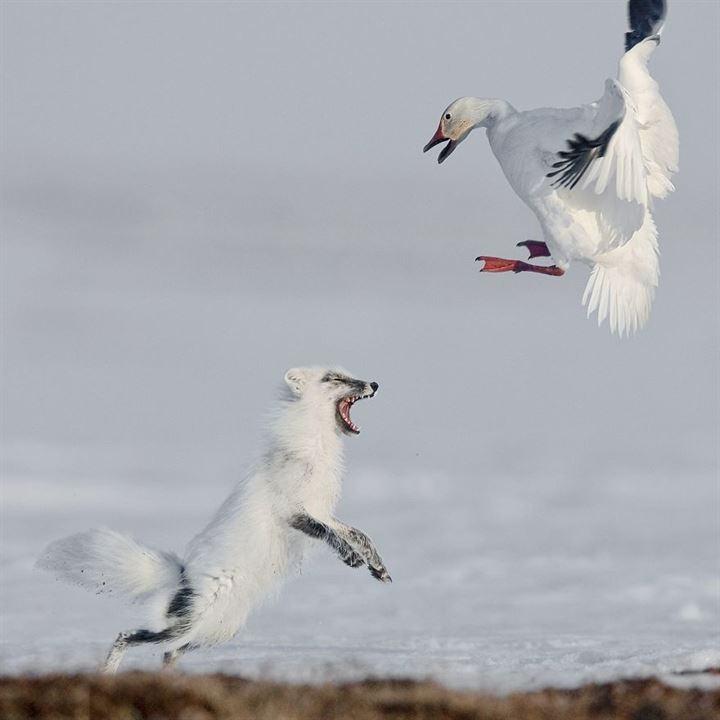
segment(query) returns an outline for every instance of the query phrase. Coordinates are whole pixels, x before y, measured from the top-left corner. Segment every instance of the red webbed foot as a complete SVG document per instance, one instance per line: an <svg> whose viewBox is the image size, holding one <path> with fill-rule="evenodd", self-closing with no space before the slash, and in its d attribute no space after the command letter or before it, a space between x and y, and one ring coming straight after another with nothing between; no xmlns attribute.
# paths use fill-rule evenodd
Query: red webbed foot
<svg viewBox="0 0 720 720"><path fill-rule="evenodd" d="M538 257L550 257L551 254L545 242L530 240L518 242L516 247L526 247L529 252L529 260Z"/></svg>
<svg viewBox="0 0 720 720"><path fill-rule="evenodd" d="M488 256L478 256L475 261L482 261L484 265L479 272L512 272L516 273L523 272L531 272L554 276L560 276L564 275L564 270L554 265L548 266L541 266L535 265L518 260L512 260Z"/></svg>

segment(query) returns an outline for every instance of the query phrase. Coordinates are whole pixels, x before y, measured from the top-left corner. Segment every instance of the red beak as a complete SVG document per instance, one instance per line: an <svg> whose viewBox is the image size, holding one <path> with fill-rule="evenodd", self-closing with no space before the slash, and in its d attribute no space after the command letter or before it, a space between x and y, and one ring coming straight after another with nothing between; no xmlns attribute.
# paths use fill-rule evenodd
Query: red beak
<svg viewBox="0 0 720 720"><path fill-rule="evenodd" d="M444 136L442 132L442 127L440 123L437 130L429 142L423 147L423 152L426 152L433 147L438 144L449 139Z"/></svg>

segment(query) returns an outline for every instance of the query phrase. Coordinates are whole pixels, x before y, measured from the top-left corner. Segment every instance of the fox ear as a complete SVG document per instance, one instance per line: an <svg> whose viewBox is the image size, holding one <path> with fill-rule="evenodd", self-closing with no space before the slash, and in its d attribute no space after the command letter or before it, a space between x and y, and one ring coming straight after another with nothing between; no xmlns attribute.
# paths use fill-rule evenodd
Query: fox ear
<svg viewBox="0 0 720 720"><path fill-rule="evenodd" d="M292 368L285 373L284 380L294 394L299 396L302 395L307 381L307 374L302 368Z"/></svg>

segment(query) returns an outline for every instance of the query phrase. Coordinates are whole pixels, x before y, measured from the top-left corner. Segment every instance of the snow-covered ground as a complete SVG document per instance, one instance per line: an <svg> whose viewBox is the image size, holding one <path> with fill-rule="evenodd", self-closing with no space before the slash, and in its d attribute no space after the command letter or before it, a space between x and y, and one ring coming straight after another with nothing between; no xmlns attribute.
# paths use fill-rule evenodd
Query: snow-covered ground
<svg viewBox="0 0 720 720"><path fill-rule="evenodd" d="M717 4L675 0L653 67L681 128L679 191L656 207L663 277L647 330L622 342L585 319L580 303L587 270L575 267L564 278L478 275L472 259L480 253L521 257L514 243L539 236L537 222L510 190L479 132L440 167L421 151L446 103L461 94L504 95L519 107L572 104L598 97L622 46L626 3L538 3L538 18L522 3L462 3L450 23L444 4L375 3L371 14L363 4L215 3L13 3L3 9L3 90L9 106L2 167L2 554L0 558L0 669L11 673L94 668L117 632L133 626L136 611L86 594L32 568L39 551L54 538L100 524L128 531L152 545L180 550L211 514L258 450L262 420L284 371L292 365L336 362L381 385L377 398L353 408L364 433L348 440L348 475L339 515L375 538L395 581L387 587L339 563L322 550L232 644L187 656L184 668L305 679L391 674L435 677L453 684L506 689L720 665L718 394L717 172L710 158L717 144L718 102L697 102L717 87ZM539 22L566 38L585 26L580 61L567 64L567 43L543 43ZM127 667L157 667L157 652L128 652Z"/></svg>
<svg viewBox="0 0 720 720"><path fill-rule="evenodd" d="M505 690L716 666L720 663L717 564L716 490L709 477L678 476L619 472L587 485L571 471L468 476L392 474L381 469L354 469L349 476L340 515L370 532L383 552L395 580L389 587L378 583L362 570L350 570L320 549L300 578L288 583L278 598L253 616L245 632L230 644L189 655L182 665L189 671L216 671L302 680L388 675L437 678L454 685ZM6 672L94 669L117 631L134 626L134 609L60 584L33 568L34 558L48 539L96 523L111 523L157 545L179 549L222 497L223 488L216 483L192 484L191 475L202 468L188 468L186 478L162 479L108 477L101 482L86 476L87 465L128 466L117 457L77 461L82 451L70 455L35 447L15 449L5 487L6 519L2 575L3 639L1 665ZM160 653L140 649L128 654L126 667L157 667Z"/></svg>

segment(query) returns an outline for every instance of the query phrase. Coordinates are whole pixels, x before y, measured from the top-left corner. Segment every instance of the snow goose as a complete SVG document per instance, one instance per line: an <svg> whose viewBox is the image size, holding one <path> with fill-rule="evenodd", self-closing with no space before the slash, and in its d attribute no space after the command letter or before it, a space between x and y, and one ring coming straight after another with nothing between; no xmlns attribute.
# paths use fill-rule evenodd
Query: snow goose
<svg viewBox="0 0 720 720"><path fill-rule="evenodd" d="M484 127L493 152L512 188L538 217L545 242L528 240L517 244L529 250L529 258L551 257L555 264L545 266L481 255L482 272L532 272L561 277L572 261L580 261L593 268L582 299L589 315L597 311L598 325L608 318L611 331L621 335L633 333L647 322L659 276L657 230L651 214L652 197L663 198L674 189L670 179L678 165L678 134L674 119L647 67L648 59L658 44L666 13L665 0L629 0L629 30L625 36L625 52L619 63L618 79L607 79L604 94L597 102L574 108L545 108L519 112L505 100L466 97L456 100L443 112L438 129L423 151L447 141L437 159L441 164L475 127Z"/></svg>

